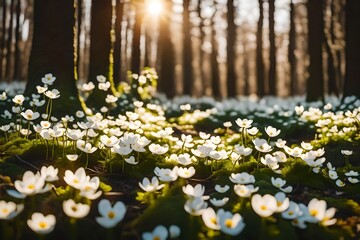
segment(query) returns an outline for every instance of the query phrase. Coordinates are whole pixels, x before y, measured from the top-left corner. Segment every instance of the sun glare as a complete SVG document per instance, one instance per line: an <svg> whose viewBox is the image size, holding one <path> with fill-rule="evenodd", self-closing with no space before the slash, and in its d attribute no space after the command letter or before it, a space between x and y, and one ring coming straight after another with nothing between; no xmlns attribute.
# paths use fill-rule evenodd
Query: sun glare
<svg viewBox="0 0 360 240"><path fill-rule="evenodd" d="M149 0L147 3L147 10L150 15L152 15L156 16L160 15L163 9L163 6L161 0Z"/></svg>

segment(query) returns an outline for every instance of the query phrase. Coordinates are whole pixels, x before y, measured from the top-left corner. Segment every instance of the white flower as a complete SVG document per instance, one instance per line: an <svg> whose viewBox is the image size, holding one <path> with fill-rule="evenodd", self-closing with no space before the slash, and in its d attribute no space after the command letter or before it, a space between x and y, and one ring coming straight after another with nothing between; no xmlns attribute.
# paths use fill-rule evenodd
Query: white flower
<svg viewBox="0 0 360 240"><path fill-rule="evenodd" d="M48 87L47 86L41 87L43 86L36 86L37 90L38 93L41 94L47 91L48 89Z"/></svg>
<svg viewBox="0 0 360 240"><path fill-rule="evenodd" d="M199 135L201 139L205 140L209 139L211 135L209 134L207 134L203 132L199 132Z"/></svg>
<svg viewBox="0 0 360 240"><path fill-rule="evenodd" d="M102 75L98 75L96 78L99 83L102 83L106 82L106 77Z"/></svg>
<svg viewBox="0 0 360 240"><path fill-rule="evenodd" d="M55 99L60 97L60 92L56 89L54 89L50 91L51 90L49 90L44 93L45 95L46 96L51 99Z"/></svg>
<svg viewBox="0 0 360 240"><path fill-rule="evenodd" d="M162 145L152 143L152 144L149 145L149 150L154 154L161 155L166 153L169 149L170 148L166 145L167 146L160 146Z"/></svg>
<svg viewBox="0 0 360 240"><path fill-rule="evenodd" d="M229 179L234 183L237 184L246 184L255 183L255 179L253 175L251 175L246 172L241 172L243 173L236 173L238 174L232 173Z"/></svg>
<svg viewBox="0 0 360 240"><path fill-rule="evenodd" d="M211 204L215 206L216 207L222 207L228 202L229 198L227 197L221 199L211 198L210 200Z"/></svg>
<svg viewBox="0 0 360 240"><path fill-rule="evenodd" d="M203 198L201 199L205 200L209 199L209 196L204 196L205 188L203 185L199 184L195 185L195 187L191 186L193 185L188 184L188 185L182 187L183 192L187 195L194 198Z"/></svg>
<svg viewBox="0 0 360 240"><path fill-rule="evenodd" d="M67 216L71 217L72 218L76 218L78 219L87 216L90 210L90 206L86 204L78 203L74 203L76 202L72 199L70 199L63 202L63 210Z"/></svg>
<svg viewBox="0 0 360 240"><path fill-rule="evenodd" d="M97 149L97 147L93 147L90 142L86 142L83 140L79 139L78 141L77 139L76 145L78 149L86 153L92 153L96 151Z"/></svg>
<svg viewBox="0 0 360 240"><path fill-rule="evenodd" d="M17 191L23 194L28 195L34 195L38 193L42 193L47 191L51 189L46 185L45 184L44 178L38 173L34 174L34 173L30 171L26 171L23 176L22 181L18 180L15 181L14 184Z"/></svg>
<svg viewBox="0 0 360 240"><path fill-rule="evenodd" d="M64 180L68 185L80 190L84 184L87 179L86 172L85 174L85 170L82 166L81 168L77 169L75 173L69 170L66 170L65 173Z"/></svg>
<svg viewBox="0 0 360 240"><path fill-rule="evenodd" d="M338 174L337 174L336 170L329 170L328 173L330 179L334 180L338 178Z"/></svg>
<svg viewBox="0 0 360 240"><path fill-rule="evenodd" d="M55 77L50 73L46 74L45 75L45 76L41 78L42 83L44 83L46 85L52 85L53 83L56 79L56 77Z"/></svg>
<svg viewBox="0 0 360 240"><path fill-rule="evenodd" d="M224 122L223 125L224 127L229 128L232 126L232 123L228 121L226 122Z"/></svg>
<svg viewBox="0 0 360 240"><path fill-rule="evenodd" d="M21 213L24 208L24 204L17 204L11 201L7 202L3 200L0 200L0 220L8 220L12 219L18 215L20 213Z"/></svg>
<svg viewBox="0 0 360 240"><path fill-rule="evenodd" d="M302 213L298 204L292 201L289 201L289 206L286 210L281 212L282 217L286 219L294 219L302 215Z"/></svg>
<svg viewBox="0 0 360 240"><path fill-rule="evenodd" d="M230 187L228 185L224 185L223 187L217 184L216 186L215 184L215 190L220 193L224 193L228 191Z"/></svg>
<svg viewBox="0 0 360 240"><path fill-rule="evenodd" d="M253 142L255 146L255 147L259 152L263 152L264 153L272 151L272 148L265 139L262 139L256 138Z"/></svg>
<svg viewBox="0 0 360 240"><path fill-rule="evenodd" d="M286 210L287 208L288 210L289 204L289 198L287 198L285 193L281 192L279 192L275 194L275 198L277 201L277 207L276 212L282 212Z"/></svg>
<svg viewBox="0 0 360 240"><path fill-rule="evenodd" d="M253 128L246 129L249 134L254 136L255 135L258 133L259 129L256 127L251 127Z"/></svg>
<svg viewBox="0 0 360 240"><path fill-rule="evenodd" d="M110 82L106 81L108 82L100 83L98 85L98 89L103 91L107 91L110 87L111 86Z"/></svg>
<svg viewBox="0 0 360 240"><path fill-rule="evenodd" d="M348 177L352 176L356 177L359 176L359 173L352 170L350 171L345 173L345 176L349 176Z"/></svg>
<svg viewBox="0 0 360 240"><path fill-rule="evenodd" d="M108 103L114 103L119 99L113 95L109 94L108 94L105 100L107 104Z"/></svg>
<svg viewBox="0 0 360 240"><path fill-rule="evenodd" d="M234 150L237 154L241 155L246 156L250 155L252 153L252 149L248 147L245 147L241 145L238 144L234 146Z"/></svg>
<svg viewBox="0 0 360 240"><path fill-rule="evenodd" d="M219 218L214 209L209 207L210 208L205 209L202 214L202 218L205 225L209 228L215 230L220 230L219 219Z"/></svg>
<svg viewBox="0 0 360 240"><path fill-rule="evenodd" d="M177 157L177 162L182 165L186 166L192 163L192 161L190 155L187 153L183 153L185 154L179 154Z"/></svg>
<svg viewBox="0 0 360 240"><path fill-rule="evenodd" d="M178 177L178 167L175 166L173 169L166 169L157 167L154 169L154 173L160 178L158 179L164 182L170 182L175 181Z"/></svg>
<svg viewBox="0 0 360 240"><path fill-rule="evenodd" d="M25 99L23 95L16 95L12 100L15 104L20 105L22 105Z"/></svg>
<svg viewBox="0 0 360 240"><path fill-rule="evenodd" d="M273 155L276 159L277 161L282 163L287 161L287 157L286 157L285 153L284 153L280 151L277 151L273 153Z"/></svg>
<svg viewBox="0 0 360 240"><path fill-rule="evenodd" d="M286 180L280 179L282 178L277 178L271 177L271 179L272 185L278 188L282 188L286 183Z"/></svg>
<svg viewBox="0 0 360 240"><path fill-rule="evenodd" d="M152 192L158 190L159 190L164 187L164 184L159 184L158 178L155 176L151 179L151 183L150 181L147 177L143 177L145 178L141 181L143 182L139 182L139 186L145 191L148 192Z"/></svg>
<svg viewBox="0 0 360 240"><path fill-rule="evenodd" d="M0 99L1 101L5 101L7 98L7 93L6 92L2 92L0 95Z"/></svg>
<svg viewBox="0 0 360 240"><path fill-rule="evenodd" d="M220 231L224 233L232 236L236 236L241 233L245 226L245 224L242 217L239 213L232 214L231 212L227 211L226 212L221 209L218 212L219 219Z"/></svg>
<svg viewBox="0 0 360 240"><path fill-rule="evenodd" d="M250 128L251 124L252 124L253 120L246 119L242 119L238 118L239 119L235 120L236 124L241 128L246 128L244 129Z"/></svg>
<svg viewBox="0 0 360 240"><path fill-rule="evenodd" d="M40 171L41 175L45 180L47 182L57 181L59 179L58 176L58 169L53 167L54 166L48 166L50 167L43 166Z"/></svg>
<svg viewBox="0 0 360 240"><path fill-rule="evenodd" d="M192 167L186 168L180 167L179 166L178 171L177 173L179 177L187 179L188 178L192 177L195 173L195 168L191 166Z"/></svg>
<svg viewBox="0 0 360 240"><path fill-rule="evenodd" d="M286 146L285 145L284 149L289 155L294 157L298 157L302 156L303 149L298 147L293 148L293 149Z"/></svg>
<svg viewBox="0 0 360 240"><path fill-rule="evenodd" d="M198 216L202 214L205 209L207 208L207 203L200 197L196 197L198 198L191 198L187 200L184 206L185 211L194 216Z"/></svg>
<svg viewBox="0 0 360 240"><path fill-rule="evenodd" d="M353 151L347 150L341 150L341 153L346 156L349 156L353 154Z"/></svg>
<svg viewBox="0 0 360 240"><path fill-rule="evenodd" d="M98 210L101 216L102 217L96 217L95 219L97 223L98 223L105 228L112 228L116 226L124 217L126 212L126 208L123 202L119 201L114 204L112 207L110 201L106 199L102 199L99 203L98 206Z"/></svg>
<svg viewBox="0 0 360 240"><path fill-rule="evenodd" d="M95 87L94 83L92 82L88 82L90 83L83 83L81 87L81 90L84 91L90 91L94 89Z"/></svg>
<svg viewBox="0 0 360 240"><path fill-rule="evenodd" d="M112 149L117 153L123 156L125 156L131 153L134 150L129 146L131 145L127 145L119 144L120 145L115 145Z"/></svg>
<svg viewBox="0 0 360 240"><path fill-rule="evenodd" d="M275 145L279 148L284 148L286 145L286 141L281 139L277 139L277 142L276 140Z"/></svg>
<svg viewBox="0 0 360 240"><path fill-rule="evenodd" d="M261 163L262 163L270 168L274 170L279 168L278 162L276 158L269 154L266 154L265 157L266 158L262 157L261 158Z"/></svg>
<svg viewBox="0 0 360 240"><path fill-rule="evenodd" d="M336 181L336 185L339 187L344 187L345 185L345 184L342 180L338 179Z"/></svg>
<svg viewBox="0 0 360 240"><path fill-rule="evenodd" d="M237 195L241 197L246 198L250 197L252 193L257 192L259 189L259 187L254 188L254 186L252 185L246 185L238 184L234 186L234 191Z"/></svg>
<svg viewBox="0 0 360 240"><path fill-rule="evenodd" d="M327 209L327 205L325 201L314 198L309 202L308 207L308 211L311 217L315 218L318 223L319 221L322 225L327 226L335 224L337 220L332 218L335 214L336 209L335 208L331 208Z"/></svg>
<svg viewBox="0 0 360 240"><path fill-rule="evenodd" d="M142 235L142 239L145 240L166 240L168 236L168 232L166 228L162 225L158 225L152 232L144 232Z"/></svg>
<svg viewBox="0 0 360 240"><path fill-rule="evenodd" d="M79 156L76 154L67 154L66 156L69 161L76 161L77 160Z"/></svg>
<svg viewBox="0 0 360 240"><path fill-rule="evenodd" d="M126 162L132 165L136 165L140 162L138 160L137 162L134 156L130 156L129 158L124 158Z"/></svg>
<svg viewBox="0 0 360 240"><path fill-rule="evenodd" d="M45 216L41 213L40 213L37 212L32 214L31 219L28 219L27 221L27 225L35 232L42 235L47 234L53 231L54 228L56 223L56 219L54 215L50 214L46 216Z"/></svg>
<svg viewBox="0 0 360 240"><path fill-rule="evenodd" d="M347 178L350 183L354 184L359 183L359 180L356 178L349 177Z"/></svg>
<svg viewBox="0 0 360 240"><path fill-rule="evenodd" d="M307 143L303 141L302 143L301 141L301 147L306 150L312 150L313 149L313 145L312 147L311 143Z"/></svg>
<svg viewBox="0 0 360 240"><path fill-rule="evenodd" d="M169 228L169 232L170 238L178 238L180 236L181 230L177 225L171 225Z"/></svg>
<svg viewBox="0 0 360 240"><path fill-rule="evenodd" d="M274 196L267 194L263 195L265 196L258 195L260 194L256 194L252 197L251 202L251 204L253 209L259 216L264 217L268 217L270 216L276 211L277 207L277 202Z"/></svg>
<svg viewBox="0 0 360 240"><path fill-rule="evenodd" d="M100 183L100 181L98 177L96 176L90 179L90 178L88 175L85 179L85 180L81 186L79 195L87 198L91 200L97 199L102 193L102 191L97 191L99 187Z"/></svg>
<svg viewBox="0 0 360 240"><path fill-rule="evenodd" d="M37 119L39 116L40 118L40 114L37 112L33 112L32 110L28 109L26 111L21 113L21 114L25 119L29 121Z"/></svg>
<svg viewBox="0 0 360 240"><path fill-rule="evenodd" d="M102 135L101 137L100 135L100 140L106 147L110 148L117 144L119 141L119 139L115 136L108 137L107 135Z"/></svg>
<svg viewBox="0 0 360 240"><path fill-rule="evenodd" d="M279 130L271 126L267 126L269 127L265 127L265 130L269 137L275 137L279 135L281 131L282 130Z"/></svg>

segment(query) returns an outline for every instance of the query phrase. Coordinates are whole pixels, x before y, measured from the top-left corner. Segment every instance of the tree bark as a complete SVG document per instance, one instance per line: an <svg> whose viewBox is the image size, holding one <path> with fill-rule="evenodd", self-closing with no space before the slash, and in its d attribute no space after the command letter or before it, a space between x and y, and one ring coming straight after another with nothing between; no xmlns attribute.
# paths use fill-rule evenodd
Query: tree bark
<svg viewBox="0 0 360 240"><path fill-rule="evenodd" d="M193 74L192 63L192 54L191 33L191 27L190 18L189 14L190 14L189 10L190 0L183 0L183 94L186 95L191 95L192 93Z"/></svg>
<svg viewBox="0 0 360 240"><path fill-rule="evenodd" d="M63 116L66 114L73 115L75 111L82 109L79 101L74 72L74 33L73 28L75 24L74 17L74 8L73 1L43 0L36 0L34 3L34 28L32 46L29 64L28 75L29 77L24 94L29 97L33 93L37 93L36 88L37 85L42 86L41 78L48 73L52 73L57 79L51 87L60 90L60 98L55 100L54 99L53 112L55 116Z"/></svg>
<svg viewBox="0 0 360 240"><path fill-rule="evenodd" d="M297 90L297 81L298 83L297 74L297 61L295 53L296 49L296 35L295 14L295 9L294 5L293 0L291 0L290 3L290 24L289 37L288 54L288 58L290 70L290 95L294 96L298 93Z"/></svg>
<svg viewBox="0 0 360 240"><path fill-rule="evenodd" d="M262 98L265 94L264 85L265 80L264 77L264 72L263 51L263 39L262 41L263 35L263 21L264 17L263 12L263 0L258 0L259 2L259 18L257 26L256 45L256 70L257 76L256 74L257 80L257 95Z"/></svg>
<svg viewBox="0 0 360 240"><path fill-rule="evenodd" d="M309 0L307 4L308 18L308 43L310 62L308 70L309 70L309 76L307 80L307 96L306 100L310 102L313 101L324 100L324 87L323 70L322 51L322 47L324 36L324 25L323 0Z"/></svg>
<svg viewBox="0 0 360 240"><path fill-rule="evenodd" d="M236 80L235 64L236 52L236 36L235 15L234 17L235 13L234 1L232 0L228 0L227 3L227 10L228 8L227 17L228 28L227 31L227 93L228 97L236 97L237 93L236 91L237 87Z"/></svg>
<svg viewBox="0 0 360 240"><path fill-rule="evenodd" d="M359 33L360 25L360 1L356 0L347 0L346 5L346 17L345 28L346 36L345 34L346 46L345 50L346 58L346 68L344 88L344 97L353 95L360 98L360 36L360 31Z"/></svg>
<svg viewBox="0 0 360 240"><path fill-rule="evenodd" d="M13 59L12 55L13 43L13 30L14 6L14 0L12 0L10 6L10 17L8 29L8 35L6 47L7 51L6 59L5 78L8 82L12 80L13 76Z"/></svg>
<svg viewBox="0 0 360 240"><path fill-rule="evenodd" d="M2 0L0 3L1 3L2 17L1 33L0 44L0 81L3 81L4 77L3 74L4 72L3 65L4 67L3 62L4 57L6 42L6 32L5 34L6 25L7 11L6 0Z"/></svg>
<svg viewBox="0 0 360 240"><path fill-rule="evenodd" d="M141 32L142 24L142 17L144 13L142 11L143 5L142 7L143 1L144 0L139 0L135 2L136 11L135 18L135 23L133 29L132 47L131 60L131 72L136 73L140 73L141 50L140 47Z"/></svg>
<svg viewBox="0 0 360 240"><path fill-rule="evenodd" d="M219 99L221 97L220 86L219 68L219 64L217 60L218 54L218 44L216 38L215 19L214 21L215 16L212 16L211 21L211 44L212 48L211 57L211 84L212 94L215 99ZM214 4L216 4L215 2L214 0Z"/></svg>
<svg viewBox="0 0 360 240"><path fill-rule="evenodd" d="M15 54L14 67L14 79L17 80L23 80L22 71L22 56L21 47L20 28L21 22L20 24L21 6L21 0L17 0L16 9L16 18L15 37L15 51L14 56Z"/></svg>
<svg viewBox="0 0 360 240"><path fill-rule="evenodd" d="M116 3L116 14L115 29L115 33L114 54L114 83L116 87L120 82L122 77L121 76L122 67L121 58L121 43L122 37L121 39L122 27L122 20L124 5L123 1L119 0L117 0Z"/></svg>
<svg viewBox="0 0 360 240"><path fill-rule="evenodd" d="M274 19L275 11L275 0L269 0L269 36L270 50L269 56L270 56L269 77L269 94L275 96L276 96L276 67L276 46L275 25L275 17Z"/></svg>
<svg viewBox="0 0 360 240"><path fill-rule="evenodd" d="M198 1L197 10L198 16L200 19L199 27L200 35L200 45L201 43L199 50L199 59L200 75L202 86L200 94L203 95L207 94L206 93L206 89L207 83L206 85L207 80L205 75L204 72L204 67L203 63L204 59L204 52L202 48L205 38L205 34L203 29L204 27L204 19L201 14L201 0Z"/></svg>
<svg viewBox="0 0 360 240"><path fill-rule="evenodd" d="M171 39L170 26L170 21L169 16L164 16L160 19L158 45L158 53L160 61L160 68L158 84L158 88L160 92L165 93L167 97L174 97L176 92L175 91L175 81L174 76L175 68L174 51L174 47ZM171 12L171 2L169 1L164 2L165 12Z"/></svg>

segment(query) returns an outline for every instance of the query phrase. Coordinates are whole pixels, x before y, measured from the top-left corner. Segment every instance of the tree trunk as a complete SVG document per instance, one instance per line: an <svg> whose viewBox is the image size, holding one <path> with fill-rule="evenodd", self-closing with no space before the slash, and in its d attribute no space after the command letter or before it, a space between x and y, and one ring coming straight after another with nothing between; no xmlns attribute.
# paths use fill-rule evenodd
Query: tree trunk
<svg viewBox="0 0 360 240"><path fill-rule="evenodd" d="M121 43L122 37L121 39L122 25L122 20L124 4L122 0L117 0L116 3L116 14L115 29L115 33L114 54L114 83L117 87L120 82L122 77L121 76L122 65L121 60Z"/></svg>
<svg viewBox="0 0 360 240"><path fill-rule="evenodd" d="M32 93L37 93L36 88L37 85L43 85L41 78L48 73L52 73L56 78L56 80L51 88L57 88L60 92L60 98L54 101L53 112L55 116L63 116L66 114L73 115L75 111L82 109L79 101L74 72L74 35L73 28L75 24L74 17L74 11L73 1L43 0L36 0L34 3L34 26L32 47L30 56L28 74L29 78L26 86L25 93L26 96L31 96Z"/></svg>
<svg viewBox="0 0 360 240"><path fill-rule="evenodd" d="M275 41L276 43L275 28L275 21L274 17L275 11L275 0L269 0L269 32L270 54L269 52L270 57L269 76L269 94L275 96L276 96L276 47Z"/></svg>
<svg viewBox="0 0 360 240"><path fill-rule="evenodd" d="M346 46L345 50L346 58L346 68L344 88L344 97L353 95L360 98L360 36L360 31L359 33L360 25L360 1L356 0L347 0L346 5L346 19L345 28L346 36L345 34Z"/></svg>
<svg viewBox="0 0 360 240"><path fill-rule="evenodd" d="M263 21L264 17L263 12L263 0L258 0L259 2L259 18L257 26L256 45L256 70L257 76L256 74L257 80L257 95L262 98L265 94L264 85L264 72L263 51L263 39L262 41L263 35Z"/></svg>
<svg viewBox="0 0 360 240"><path fill-rule="evenodd" d="M290 25L289 36L288 55L288 59L290 67L290 94L293 96L297 94L298 94L297 89L297 81L298 83L297 74L297 61L295 53L296 49L296 35L295 14L295 10L293 0L291 0L290 3Z"/></svg>
<svg viewBox="0 0 360 240"><path fill-rule="evenodd" d="M9 81L13 80L13 60L12 56L13 40L13 30L14 6L14 0L12 0L10 6L10 21L7 31L8 29L7 47L6 45L7 51L6 59L5 78L8 82Z"/></svg>
<svg viewBox="0 0 360 240"><path fill-rule="evenodd" d="M167 97L175 97L175 83L174 74L175 68L174 47L171 39L170 26L170 21L169 16L163 16L160 20L160 25L158 43L159 48L158 49L158 53L160 61L160 68L158 84L158 88L160 92L165 93ZM171 1L166 1L168 2L164 2L165 12L171 12Z"/></svg>
<svg viewBox="0 0 360 240"><path fill-rule="evenodd" d="M204 59L204 52L202 48L205 38L205 34L203 29L204 27L204 20L201 14L201 0L198 1L197 10L198 16L200 20L199 26L200 36L200 45L201 43L199 50L199 59L200 75L202 86L200 94L203 95L207 94L206 93L206 89L207 83L206 85L207 80L205 75L204 72L204 67L203 63Z"/></svg>
<svg viewBox="0 0 360 240"><path fill-rule="evenodd" d="M242 39L243 51L243 64L244 82L244 86L243 91L245 96L248 96L250 93L250 87L249 80L250 82L249 76L250 78L249 67L249 54L247 44L246 33L244 33L244 35Z"/></svg>
<svg viewBox="0 0 360 240"><path fill-rule="evenodd" d="M136 11L135 18L135 23L133 27L132 49L131 60L131 72L136 73L140 73L140 69L141 53L140 45L141 33L143 13L142 8L143 0L138 0L140 1L135 2Z"/></svg>
<svg viewBox="0 0 360 240"><path fill-rule="evenodd" d="M7 7L6 0L2 0L0 3L1 3L2 17L1 33L0 44L0 81L3 81L4 78L3 73L3 62L5 50L6 42L6 35L5 31L6 27L7 9Z"/></svg>
<svg viewBox="0 0 360 240"><path fill-rule="evenodd" d="M75 0L76 6L76 10L75 8L76 13L76 17L75 21L76 25L76 47L75 64L76 68L75 71L76 75L76 79L79 79L80 60L80 43L81 29L82 21L83 3L82 1L84 0Z"/></svg>
<svg viewBox="0 0 360 240"><path fill-rule="evenodd" d="M20 33L21 35L20 29L20 25L21 25L20 21L21 9L21 0L17 0L16 9L16 18L15 37L15 49L14 72L14 79L17 80L22 80L22 61L21 42Z"/></svg>
<svg viewBox="0 0 360 240"><path fill-rule="evenodd" d="M308 44L310 61L309 68L309 76L307 80L307 96L306 100L310 102L313 101L324 100L324 87L323 72L322 51L322 47L324 36L324 23L323 0L309 0L307 4L308 18Z"/></svg>
<svg viewBox="0 0 360 240"><path fill-rule="evenodd" d="M227 31L227 96L230 97L236 97L237 93L236 92L237 87L236 80L235 66L236 50L236 36L235 15L234 17L235 12L234 1L232 0L228 0L227 3L227 10L228 8L227 17L227 22L228 26Z"/></svg>
<svg viewBox="0 0 360 240"><path fill-rule="evenodd" d="M104 100L108 94L114 94L115 91L113 81L112 82L113 77L109 74L113 72L110 68L111 40L110 36L112 16L112 0L92 0L91 13L90 47L89 77L89 82L93 82L96 86L98 85L97 76L101 75L105 76L108 81L110 81L111 87L108 91L103 91L95 88L92 93L89 97L86 102L89 107L101 108L104 104Z"/></svg>
<svg viewBox="0 0 360 240"><path fill-rule="evenodd" d="M192 67L192 54L191 33L191 25L189 15L189 10L190 0L183 0L183 94L186 95L191 95L192 93L193 74Z"/></svg>
<svg viewBox="0 0 360 240"><path fill-rule="evenodd" d="M215 15L211 19L211 31L212 29L211 38L212 51L211 54L211 82L212 94L215 99L219 99L221 97L220 86L219 68L219 64L217 60L218 54L218 46L217 42L216 37L215 20L214 22Z"/></svg>

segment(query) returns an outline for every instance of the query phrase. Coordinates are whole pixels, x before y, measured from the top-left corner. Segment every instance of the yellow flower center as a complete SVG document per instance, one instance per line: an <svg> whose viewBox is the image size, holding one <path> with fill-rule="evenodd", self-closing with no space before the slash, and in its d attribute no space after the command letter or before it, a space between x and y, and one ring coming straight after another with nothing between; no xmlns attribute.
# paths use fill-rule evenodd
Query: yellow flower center
<svg viewBox="0 0 360 240"><path fill-rule="evenodd" d="M31 114L27 114L27 116L26 114L27 118L30 118L31 120L32 116Z"/></svg>
<svg viewBox="0 0 360 240"><path fill-rule="evenodd" d="M290 216L292 216L294 213L295 212L289 211L288 214Z"/></svg>
<svg viewBox="0 0 360 240"><path fill-rule="evenodd" d="M259 208L264 211L267 210L267 206L263 205Z"/></svg>
<svg viewBox="0 0 360 240"><path fill-rule="evenodd" d="M310 215L314 217L318 214L318 211L315 209L314 209L310 211Z"/></svg>
<svg viewBox="0 0 360 240"><path fill-rule="evenodd" d="M160 240L160 237L159 236L155 236L154 235L153 240Z"/></svg>
<svg viewBox="0 0 360 240"><path fill-rule="evenodd" d="M113 219L115 217L115 213L113 211L109 211L108 214L108 218Z"/></svg>
<svg viewBox="0 0 360 240"><path fill-rule="evenodd" d="M31 184L29 186L28 184L28 189L32 190L33 189L35 188L35 185Z"/></svg>
<svg viewBox="0 0 360 240"><path fill-rule="evenodd" d="M72 206L71 209L72 211L76 212L78 210L77 206Z"/></svg>
<svg viewBox="0 0 360 240"><path fill-rule="evenodd" d="M214 217L210 219L211 223L216 224L217 224L217 222L216 217L215 219Z"/></svg>
<svg viewBox="0 0 360 240"><path fill-rule="evenodd" d="M225 226L228 228L232 228L233 226L233 221L230 219L226 219L225 222Z"/></svg>
<svg viewBox="0 0 360 240"><path fill-rule="evenodd" d="M74 179L73 182L73 183L77 184L75 183L79 183L79 180L78 179Z"/></svg>
<svg viewBox="0 0 360 240"><path fill-rule="evenodd" d="M6 209L2 209L2 213L6 214L10 211L9 210L5 208Z"/></svg>
<svg viewBox="0 0 360 240"><path fill-rule="evenodd" d="M46 222L42 221L41 220L38 224L38 225L40 229L43 229L47 228L48 224Z"/></svg>
<svg viewBox="0 0 360 240"><path fill-rule="evenodd" d="M282 204L282 202L278 201L277 200L277 205L279 208Z"/></svg>

